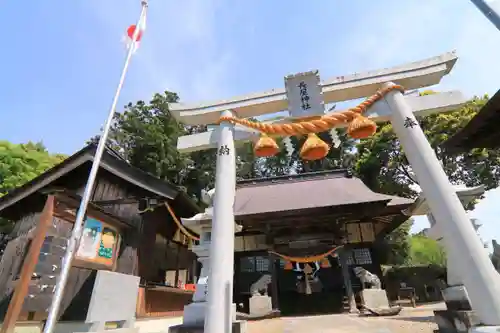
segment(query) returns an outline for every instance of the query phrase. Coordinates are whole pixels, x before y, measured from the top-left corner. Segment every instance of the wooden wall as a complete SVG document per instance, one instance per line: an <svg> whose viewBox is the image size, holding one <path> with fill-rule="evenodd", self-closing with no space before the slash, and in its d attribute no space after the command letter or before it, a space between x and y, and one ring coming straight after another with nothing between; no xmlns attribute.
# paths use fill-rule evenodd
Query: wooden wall
<svg viewBox="0 0 500 333"><path fill-rule="evenodd" d="M113 267L106 268L119 272L143 277L143 282L156 273L152 254L155 249L155 239L157 231L173 239L176 229L167 212L158 210L151 213L141 214L137 202L125 204L120 203L100 205L106 212L116 217L125 224L118 225L105 219L101 221L119 229L120 239L117 258ZM47 235L53 244L49 246L48 254L40 254L45 258L39 260L36 270L43 274L33 279L23 306L23 312L20 319L44 319L51 302L64 250L71 233L74 217L69 219L66 215L57 214ZM11 234L0 262L0 321L5 314L12 293L15 287L16 279L29 245L35 225L38 223L40 212L29 213L17 222ZM80 261L76 260L70 272L61 307L60 320L84 320L94 284L97 269L104 269L90 265L81 265ZM92 202L136 198L144 198L152 194L128 183L104 170L100 170L92 197ZM184 300L175 303L184 303L191 298L178 296ZM83 185L76 191L80 196L83 192ZM92 211L89 207L88 214L92 218ZM75 212L78 207L71 207ZM52 265L58 266L55 270Z"/></svg>
<svg viewBox="0 0 500 333"><path fill-rule="evenodd" d="M148 194L134 186L132 186L118 177L102 169L99 173L91 200L95 202L109 200L115 200L129 198L145 197ZM138 202L125 204L112 204L104 206L103 207L106 211L130 224L135 228L140 229L142 225L142 218L139 212ZM83 187L78 192L82 194L84 189Z"/></svg>
<svg viewBox="0 0 500 333"><path fill-rule="evenodd" d="M191 274L193 270L193 265L196 257L195 254L188 250L187 245L183 244L176 227L164 209L156 209L155 211L143 213L144 222L141 237L140 245L138 249L139 265L139 274L143 283L154 283L163 284L165 283L167 271L176 276L173 280L178 281L179 278L185 282L185 276ZM191 272L186 274L187 270ZM179 275L184 274L184 277Z"/></svg>
<svg viewBox="0 0 500 333"><path fill-rule="evenodd" d="M58 217L54 217L52 224L47 233L35 272L38 276L33 278L23 305L23 312L20 318L30 318L29 313L35 313L31 317L46 317L46 311L50 306L65 249L71 234L74 222ZM33 213L26 216L17 222L10 236L12 238L7 245L3 256L0 262L0 319L4 316L16 283L17 277L32 237L34 228L40 217L40 213ZM96 274L96 269L107 269L103 267L94 267L90 265L79 265L71 268L61 307L60 320L84 320L91 295ZM132 228L119 228L120 240L118 258L111 269L126 274L138 274L137 252L138 240L138 231ZM105 197L111 193L102 190L110 187L103 186L96 189ZM87 213L92 217L92 209Z"/></svg>
<svg viewBox="0 0 500 333"><path fill-rule="evenodd" d="M142 287L139 291L136 313L138 318L157 317L182 316L183 311L185 306L191 302L193 296L193 292L183 291L170 292L167 290L157 290Z"/></svg>
<svg viewBox="0 0 500 333"><path fill-rule="evenodd" d="M0 261L0 317L2 320L7 310L7 308L15 286L14 281L20 271L21 265L26 252L29 239L40 216L40 213L34 213L26 216L17 222L11 234L11 239L8 243L4 251L4 254Z"/></svg>

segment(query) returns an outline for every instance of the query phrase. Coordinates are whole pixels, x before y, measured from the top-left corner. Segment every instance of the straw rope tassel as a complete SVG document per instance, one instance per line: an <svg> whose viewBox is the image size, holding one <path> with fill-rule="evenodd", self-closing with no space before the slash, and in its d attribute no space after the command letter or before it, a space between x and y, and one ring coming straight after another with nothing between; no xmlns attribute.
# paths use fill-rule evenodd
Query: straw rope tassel
<svg viewBox="0 0 500 333"><path fill-rule="evenodd" d="M308 138L301 150L301 157L307 160L312 160L325 157L329 149L328 145L315 135L313 134L329 130L343 124L348 124L347 132L352 138L359 139L366 138L374 134L377 128L375 123L371 120L363 116L363 113L376 102L393 90L404 91L403 87L399 85L395 85L381 89L358 105L347 110L325 115L316 119L304 120L293 123L275 124L252 121L231 116L224 116L219 119L219 122L227 121L232 123L241 125L261 132L262 136L254 147L257 156L264 157L272 156L271 153L277 154L279 147L271 136L285 136L308 135Z"/></svg>
<svg viewBox="0 0 500 333"><path fill-rule="evenodd" d="M276 155L279 151L279 147L275 140L264 133L262 133L261 136L257 142L254 147L254 152L256 156L261 157L270 157Z"/></svg>
<svg viewBox="0 0 500 333"><path fill-rule="evenodd" d="M330 148L327 143L326 143L321 139L314 133L309 133L307 139L303 145L300 151L300 155L303 159L308 160L315 160L323 158L328 154Z"/></svg>

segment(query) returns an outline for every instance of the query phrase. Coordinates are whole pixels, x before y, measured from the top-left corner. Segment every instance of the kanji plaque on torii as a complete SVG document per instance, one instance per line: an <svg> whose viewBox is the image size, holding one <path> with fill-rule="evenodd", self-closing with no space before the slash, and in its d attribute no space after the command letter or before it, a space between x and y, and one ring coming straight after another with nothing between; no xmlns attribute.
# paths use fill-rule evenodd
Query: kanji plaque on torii
<svg viewBox="0 0 500 333"><path fill-rule="evenodd" d="M291 75L285 77L285 84L286 94L288 101L288 110L291 116L295 118L300 118L312 116L320 116L324 114L324 103L321 90L319 72L317 71L311 71L313 72L302 73Z"/></svg>
<svg viewBox="0 0 500 333"><path fill-rule="evenodd" d="M219 124L207 132L180 137L178 143L178 150L188 152L214 148L218 149L216 174L214 212L210 253L211 271L209 277L208 309L204 324L206 333L224 332L231 324L224 314L232 302L234 243L234 218L233 209L236 181L234 141L256 140L254 149L257 156L272 156L279 148L274 140L276 136L308 135L307 139L300 152L303 158L312 160L324 157L330 148L317 137L316 133L339 127L347 127L348 135L357 139L368 137L376 131L376 121L390 121L426 197L433 215L450 236L445 241L446 250L464 254L464 266L459 269L471 299L482 322L486 324L500 324L500 302L496 294L500 290L498 278L479 240L468 235L475 232L455 192L415 117L432 113L455 110L466 101L460 92L451 92L422 96L404 96L403 89L415 89L438 84L443 76L449 73L457 59L455 53L448 53L440 56L392 68L339 77L320 83L317 71L293 75L285 78L286 88L217 102L192 105L172 104L169 109L179 121L192 125L205 124ZM347 110L325 113L324 104L367 97L363 103ZM287 110L290 116L274 122L260 122L247 119ZM482 271L480 277L473 272Z"/></svg>

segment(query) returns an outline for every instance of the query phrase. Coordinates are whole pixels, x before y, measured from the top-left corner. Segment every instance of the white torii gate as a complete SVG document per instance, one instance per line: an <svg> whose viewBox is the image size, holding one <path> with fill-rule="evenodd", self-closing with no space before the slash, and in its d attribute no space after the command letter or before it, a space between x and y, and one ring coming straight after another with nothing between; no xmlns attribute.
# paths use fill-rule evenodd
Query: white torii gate
<svg viewBox="0 0 500 333"><path fill-rule="evenodd" d="M460 253L464 264L457 268L469 293L472 305L480 316L481 321L487 325L500 325L500 281L478 238L469 236L475 232L463 207L415 117L438 112L444 112L456 109L466 101L459 91L423 96L404 96L400 91L392 90L370 108L364 115L375 121L390 120L422 189L425 194L432 213L438 221L442 221L442 227L449 237L444 238L447 252ZM210 253L211 270L208 281L208 306L204 327L206 333L226 332L231 329L230 316L225 312L230 311L232 299L234 248L234 214L233 210L236 183L235 142L255 139L258 133L223 120L219 126L202 133L180 137L178 141L178 151L187 152L217 148L214 212ZM395 82L407 89L416 89L438 84L444 75L449 74L457 59L455 52L450 52L440 56L392 68L338 77L319 84L320 95L324 103L329 103L355 99L373 94L379 89L393 86ZM245 118L276 113L290 108L286 89L275 89L270 91L216 102L191 105L171 104L170 109L176 119L189 125L217 124L222 116Z"/></svg>

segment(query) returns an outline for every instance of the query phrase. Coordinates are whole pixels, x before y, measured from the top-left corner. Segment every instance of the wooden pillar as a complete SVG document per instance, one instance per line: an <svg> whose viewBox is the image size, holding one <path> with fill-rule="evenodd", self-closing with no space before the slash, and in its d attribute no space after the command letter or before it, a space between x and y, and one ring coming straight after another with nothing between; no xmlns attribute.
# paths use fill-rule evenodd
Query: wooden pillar
<svg viewBox="0 0 500 333"><path fill-rule="evenodd" d="M26 297L31 279L34 272L47 231L51 225L53 217L54 203L54 195L49 195L47 199L39 221L35 230L35 233L21 270L20 277L15 288L13 296L9 304L0 333L13 333L14 331L16 322L21 312L25 297Z"/></svg>
<svg viewBox="0 0 500 333"><path fill-rule="evenodd" d="M270 268L271 278L272 276L271 285L271 295L272 309L274 310L279 309L278 290L277 271L279 268L279 260L277 260L276 256L272 254L269 254Z"/></svg>
<svg viewBox="0 0 500 333"><path fill-rule="evenodd" d="M152 255L155 251L156 239L156 232L158 225L158 221L153 212L147 212L142 215L142 225L140 233L140 242L138 246L138 253L139 275L143 283L154 280L159 273L153 269L155 268L154 261L154 256Z"/></svg>
<svg viewBox="0 0 500 333"><path fill-rule="evenodd" d="M339 262L340 262L343 279L346 292L346 295L348 299L349 305L349 312L354 313L358 312L357 308L354 294L351 281L351 278L347 261L347 257L350 250L345 247L339 249L338 254Z"/></svg>
<svg viewBox="0 0 500 333"><path fill-rule="evenodd" d="M164 275L163 279L163 283L166 284L168 284L167 278L169 275L170 266L169 265L169 260L171 256L171 243L169 239L167 238L166 237L165 250L165 254L164 258L166 270L161 273Z"/></svg>
<svg viewBox="0 0 500 333"><path fill-rule="evenodd" d="M198 260L197 256L193 253L192 252L192 257L193 263L192 261L191 276L191 283L196 284L198 279L199 273L199 269Z"/></svg>
<svg viewBox="0 0 500 333"><path fill-rule="evenodd" d="M177 243L175 243L177 247L176 254L177 252L176 258L176 262L175 267L176 265L175 272L175 283L174 285L177 289L179 286L178 280L179 278L179 271L180 257L180 253L182 249L182 246Z"/></svg>

